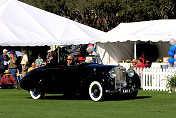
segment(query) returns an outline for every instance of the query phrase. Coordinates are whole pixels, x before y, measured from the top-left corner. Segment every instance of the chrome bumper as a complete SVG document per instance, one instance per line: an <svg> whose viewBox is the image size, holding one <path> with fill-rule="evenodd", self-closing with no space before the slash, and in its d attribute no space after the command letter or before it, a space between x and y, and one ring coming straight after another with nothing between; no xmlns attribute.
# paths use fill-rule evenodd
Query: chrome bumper
<svg viewBox="0 0 176 118"><path fill-rule="evenodd" d="M134 91L138 91L140 89L120 89L116 90L107 90L104 92L109 93L133 93Z"/></svg>

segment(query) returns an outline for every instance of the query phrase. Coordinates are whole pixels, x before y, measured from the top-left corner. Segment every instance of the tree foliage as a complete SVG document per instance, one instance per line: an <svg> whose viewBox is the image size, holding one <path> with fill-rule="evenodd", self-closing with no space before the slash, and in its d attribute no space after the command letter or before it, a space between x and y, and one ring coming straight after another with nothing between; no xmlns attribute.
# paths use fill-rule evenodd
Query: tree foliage
<svg viewBox="0 0 176 118"><path fill-rule="evenodd" d="M174 0L19 0L24 2L53 13L59 15L63 16L76 21L104 31L108 31L117 26L119 23L124 22L133 22L144 21L162 19L172 19L176 17L176 12L175 14L176 8L176 1Z"/></svg>

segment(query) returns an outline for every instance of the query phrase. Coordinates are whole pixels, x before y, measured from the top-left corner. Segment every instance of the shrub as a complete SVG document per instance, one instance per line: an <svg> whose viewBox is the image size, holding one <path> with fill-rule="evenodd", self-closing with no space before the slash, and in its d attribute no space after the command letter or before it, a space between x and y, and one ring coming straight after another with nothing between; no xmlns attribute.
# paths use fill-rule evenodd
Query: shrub
<svg viewBox="0 0 176 118"><path fill-rule="evenodd" d="M168 81L167 87L171 89L174 89L176 86L176 76L170 76L172 77L167 77L169 78Z"/></svg>

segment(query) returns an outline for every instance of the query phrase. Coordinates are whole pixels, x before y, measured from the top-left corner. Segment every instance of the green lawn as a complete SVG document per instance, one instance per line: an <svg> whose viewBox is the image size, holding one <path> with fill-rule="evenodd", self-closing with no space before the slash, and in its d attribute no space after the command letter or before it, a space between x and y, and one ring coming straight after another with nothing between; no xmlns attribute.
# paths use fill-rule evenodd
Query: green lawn
<svg viewBox="0 0 176 118"><path fill-rule="evenodd" d="M111 100L99 102L94 102L90 100L84 100L86 99L81 100L77 99L73 100L64 100L62 96L56 95L47 95L46 99L40 100L35 100L31 99L29 94L27 91L14 89L0 89L0 118L172 118L176 117L176 93L159 92L153 91L139 91L138 97L136 99L126 100L125 99Z"/></svg>

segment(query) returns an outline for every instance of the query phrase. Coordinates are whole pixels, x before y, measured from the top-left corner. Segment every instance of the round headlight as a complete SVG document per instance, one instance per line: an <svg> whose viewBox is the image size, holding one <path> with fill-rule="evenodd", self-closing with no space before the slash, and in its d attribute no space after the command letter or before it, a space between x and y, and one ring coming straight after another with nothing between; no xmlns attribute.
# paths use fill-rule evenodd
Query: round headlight
<svg viewBox="0 0 176 118"><path fill-rule="evenodd" d="M116 76L115 70L113 69L112 68L109 72L109 74L111 78L115 78Z"/></svg>
<svg viewBox="0 0 176 118"><path fill-rule="evenodd" d="M134 70L128 70L127 72L129 77L133 77L134 75Z"/></svg>

